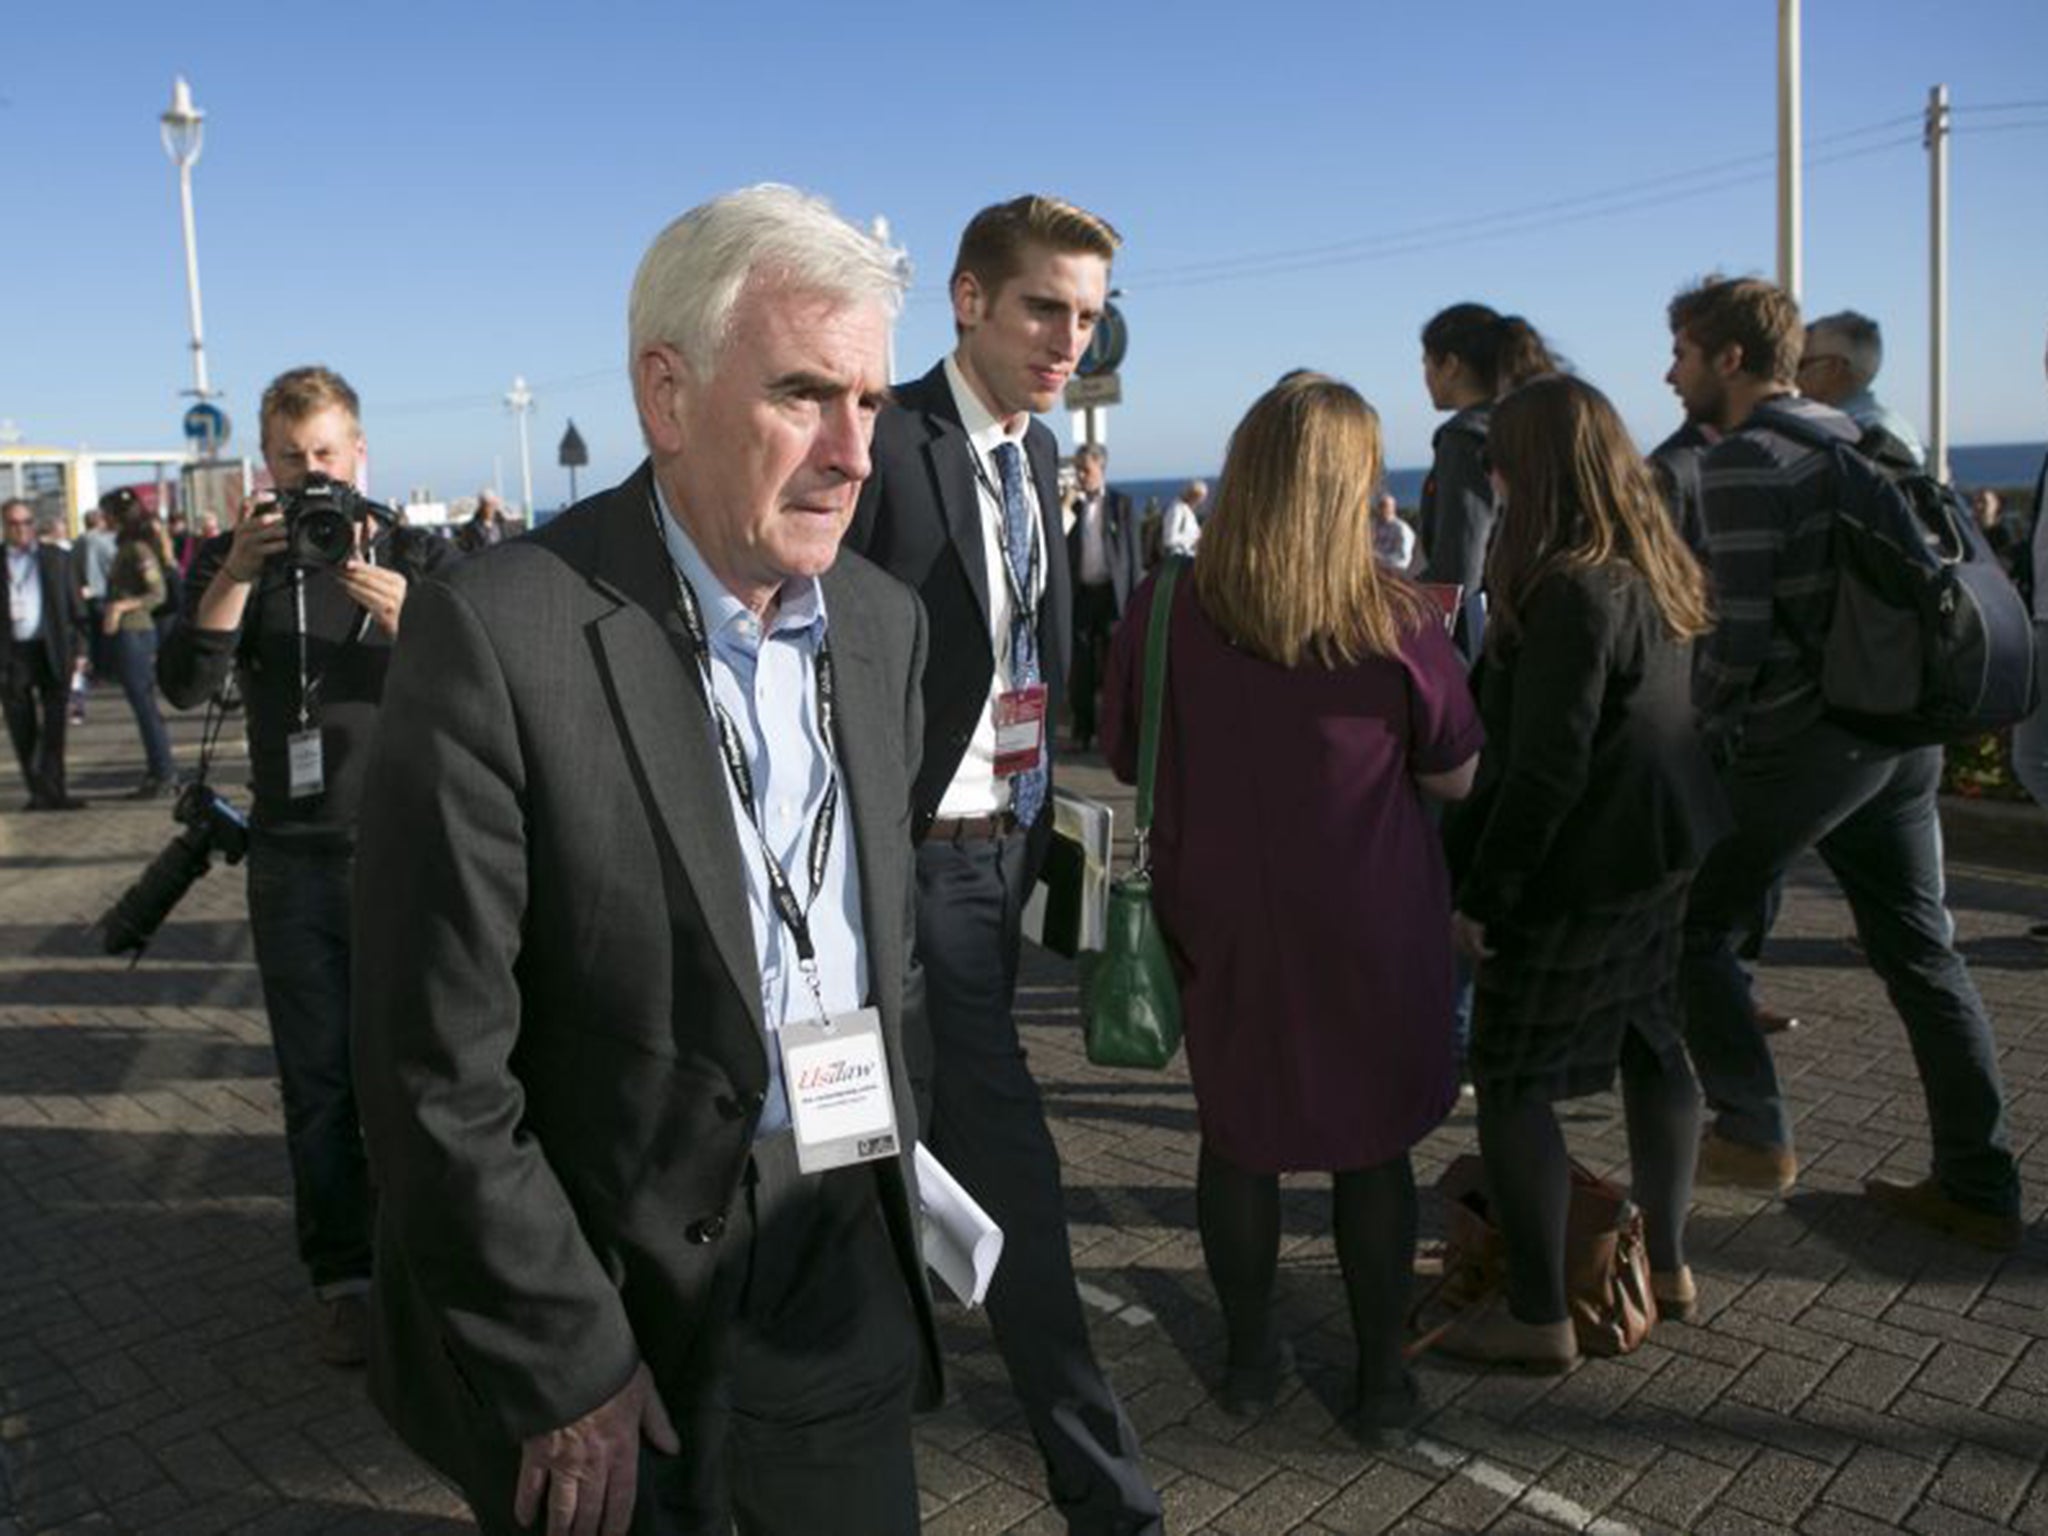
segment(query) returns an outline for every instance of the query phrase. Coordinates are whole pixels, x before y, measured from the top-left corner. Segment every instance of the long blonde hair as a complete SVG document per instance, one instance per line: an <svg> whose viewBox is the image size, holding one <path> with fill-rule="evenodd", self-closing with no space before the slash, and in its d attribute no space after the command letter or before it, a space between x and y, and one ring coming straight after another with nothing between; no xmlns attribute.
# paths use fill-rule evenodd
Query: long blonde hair
<svg viewBox="0 0 2048 1536"><path fill-rule="evenodd" d="M1676 639L1693 639L1714 627L1704 572L1680 538L1646 465L1609 400L1593 386L1569 375L1548 375L1514 390L1493 409L1487 451L1508 492L1487 563L1488 641L1511 642L1518 631L1522 609L1542 578L1554 569L1625 563L1641 573L1668 632Z"/></svg>
<svg viewBox="0 0 2048 1536"><path fill-rule="evenodd" d="M1403 638L1429 621L1429 603L1413 586L1381 568L1374 555L1371 510L1381 477L1381 436L1377 413L1352 387L1319 373L1289 375L1256 401L1232 435L1214 510L1203 533L1191 578L1203 612L1239 647L1290 668L1311 660L1332 667L1398 652Z"/></svg>

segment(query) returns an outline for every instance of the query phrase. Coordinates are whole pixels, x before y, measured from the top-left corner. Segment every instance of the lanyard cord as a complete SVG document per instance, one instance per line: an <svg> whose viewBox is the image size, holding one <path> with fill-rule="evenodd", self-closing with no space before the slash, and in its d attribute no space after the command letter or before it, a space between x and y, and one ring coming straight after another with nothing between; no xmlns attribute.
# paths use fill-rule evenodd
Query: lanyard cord
<svg viewBox="0 0 2048 1536"><path fill-rule="evenodd" d="M836 686L829 642L821 636L814 659L818 729L826 752L827 784L811 829L808 854L809 899L800 902L763 829L739 729L715 691L708 638L697 596L680 567L670 560L677 585L677 606L690 640L723 762L750 827L756 832L774 909L796 945L800 970L810 990L822 1026L830 1028L808 915L824 886L835 832L839 797L835 723ZM658 538L662 538L659 507L652 504Z"/></svg>
<svg viewBox="0 0 2048 1536"><path fill-rule="evenodd" d="M304 732L309 728L319 689L342 651L356 644L364 637L372 620L368 610L361 610L350 634L324 669L317 676L310 673L309 641L305 597L305 568L294 564L290 569L294 604L298 668L297 715L299 732ZM366 562L374 565L374 549L365 548Z"/></svg>

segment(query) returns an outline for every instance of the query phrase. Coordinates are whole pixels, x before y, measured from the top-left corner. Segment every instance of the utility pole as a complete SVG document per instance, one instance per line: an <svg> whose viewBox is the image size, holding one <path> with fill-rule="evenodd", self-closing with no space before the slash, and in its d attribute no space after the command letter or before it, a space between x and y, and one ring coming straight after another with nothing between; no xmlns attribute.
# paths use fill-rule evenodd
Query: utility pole
<svg viewBox="0 0 2048 1536"><path fill-rule="evenodd" d="M1948 90L1944 83L1930 87L1924 141L1929 157L1930 183L1930 314L1929 337L1930 374L1928 466L1936 480L1949 481L1947 405L1948 211L1948 151L1951 129Z"/></svg>
<svg viewBox="0 0 2048 1536"><path fill-rule="evenodd" d="M1802 228L1800 47L1800 0L1778 0L1779 35L1778 68L1778 283L1796 302L1800 296L1802 284Z"/></svg>
<svg viewBox="0 0 2048 1536"><path fill-rule="evenodd" d="M520 442L522 482L522 518L530 527L533 513L531 466L528 419L534 407L534 397L522 376L515 376L512 388L505 397L505 403L517 418Z"/></svg>
<svg viewBox="0 0 2048 1536"><path fill-rule="evenodd" d="M171 107L160 116L161 137L166 152L177 169L180 189L194 376L193 395L203 402L213 397L205 361L191 173L203 150L204 112L194 107L188 82L181 76L175 78Z"/></svg>

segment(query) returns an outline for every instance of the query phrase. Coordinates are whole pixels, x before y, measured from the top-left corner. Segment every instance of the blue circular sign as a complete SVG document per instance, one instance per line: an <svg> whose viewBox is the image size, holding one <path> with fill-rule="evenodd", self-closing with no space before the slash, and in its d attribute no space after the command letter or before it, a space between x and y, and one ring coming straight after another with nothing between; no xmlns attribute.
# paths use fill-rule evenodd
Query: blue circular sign
<svg viewBox="0 0 2048 1536"><path fill-rule="evenodd" d="M1128 341L1127 325L1121 313L1113 303L1106 303L1089 345L1076 365L1075 372L1082 377L1091 377L1117 371L1125 357Z"/></svg>
<svg viewBox="0 0 2048 1536"><path fill-rule="evenodd" d="M229 418L224 410L208 401L200 401L189 408L182 419L184 436L204 452L212 453L228 440L231 428Z"/></svg>

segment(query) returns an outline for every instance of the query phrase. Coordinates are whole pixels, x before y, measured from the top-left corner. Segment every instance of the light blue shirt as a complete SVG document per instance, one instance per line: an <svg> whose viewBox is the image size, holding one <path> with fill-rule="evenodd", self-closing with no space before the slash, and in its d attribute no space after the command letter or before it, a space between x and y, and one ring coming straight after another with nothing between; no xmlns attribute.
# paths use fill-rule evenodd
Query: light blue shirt
<svg viewBox="0 0 2048 1536"><path fill-rule="evenodd" d="M1925 466L1925 449L1915 430L1903 416L1877 399L1872 391L1866 388L1844 398L1835 408L1847 415L1866 431L1874 427L1882 428L1910 451L1917 465Z"/></svg>
<svg viewBox="0 0 2048 1536"><path fill-rule="evenodd" d="M813 824L832 774L832 756L819 731L815 658L828 630L823 591L814 577L787 580L766 634L754 616L712 573L656 486L663 533L674 566L689 581L705 620L714 693L734 721L747 757L762 832L800 902L810 897L809 859ZM835 829L822 886L808 913L825 1010L834 1015L860 1008L868 999L869 979L849 790L841 776ZM774 908L761 839L749 826L742 801L720 754L719 773L726 784L747 877L750 922L760 969L762 1015L772 1037L786 1018L815 1019L817 1008L800 968L794 939ZM757 1136L786 1129L790 1121L779 1050L773 1038L766 1042L771 1080ZM701 723L716 751L717 732L707 711Z"/></svg>
<svg viewBox="0 0 2048 1536"><path fill-rule="evenodd" d="M6 549L6 571L8 590L8 605L12 637L16 642L28 642L36 638L42 623L42 588L38 550L33 548L23 553L8 545Z"/></svg>

